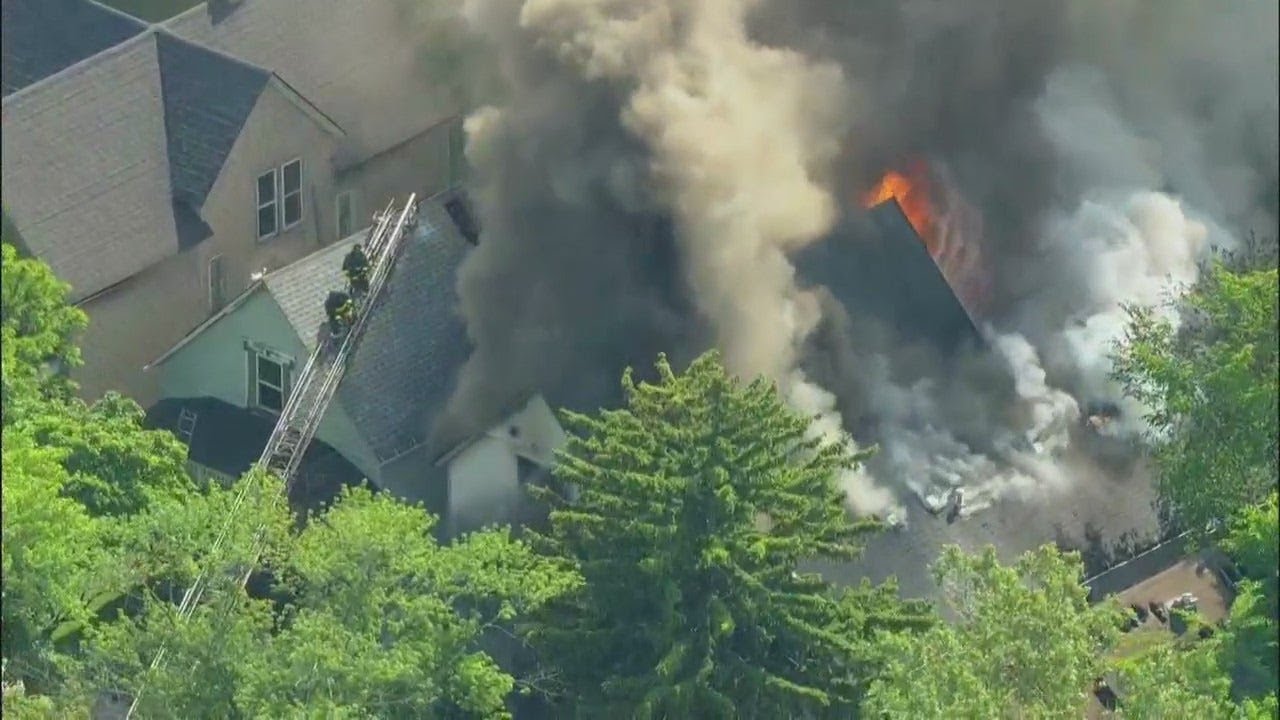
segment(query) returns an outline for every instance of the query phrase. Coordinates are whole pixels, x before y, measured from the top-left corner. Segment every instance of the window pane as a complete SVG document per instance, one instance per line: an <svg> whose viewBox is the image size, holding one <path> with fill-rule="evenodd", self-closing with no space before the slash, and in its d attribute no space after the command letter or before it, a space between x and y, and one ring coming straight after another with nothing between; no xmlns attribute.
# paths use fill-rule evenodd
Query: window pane
<svg viewBox="0 0 1280 720"><path fill-rule="evenodd" d="M288 164L283 167L283 194L287 195L299 191L301 187L301 162L297 161Z"/></svg>
<svg viewBox="0 0 1280 720"><path fill-rule="evenodd" d="M291 195L286 195L283 202L284 212L284 219L283 224L286 226L291 226L301 220L302 212L301 193Z"/></svg>
<svg viewBox="0 0 1280 720"><path fill-rule="evenodd" d="M275 173L272 171L260 176L257 181L257 202L259 206L275 201Z"/></svg>
<svg viewBox="0 0 1280 720"><path fill-rule="evenodd" d="M259 405L264 408L278 412L282 411L283 407L283 400L281 392L279 390L260 384L258 388L258 395Z"/></svg>
<svg viewBox="0 0 1280 720"><path fill-rule="evenodd" d="M274 234L276 230L276 207L274 203L258 210L258 235L260 238Z"/></svg>
<svg viewBox="0 0 1280 720"><path fill-rule="evenodd" d="M352 198L349 193L342 193L338 196L337 203L337 234L339 238L346 238L352 233L353 217Z"/></svg>
<svg viewBox="0 0 1280 720"><path fill-rule="evenodd" d="M265 383L273 387L278 388L282 387L282 367L278 364L259 355L257 362L258 378L260 383Z"/></svg>

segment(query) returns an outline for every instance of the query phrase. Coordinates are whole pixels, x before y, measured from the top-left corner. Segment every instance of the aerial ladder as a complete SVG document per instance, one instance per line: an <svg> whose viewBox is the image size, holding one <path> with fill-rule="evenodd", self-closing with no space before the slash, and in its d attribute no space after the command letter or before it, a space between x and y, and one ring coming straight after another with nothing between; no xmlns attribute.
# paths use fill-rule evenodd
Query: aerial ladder
<svg viewBox="0 0 1280 720"><path fill-rule="evenodd" d="M286 495L292 486L306 451L345 373L347 361L357 345L370 315L389 276L404 235L417 223L416 196L411 195L401 211L393 214L391 204L377 218L366 247L371 266L368 291L359 302L354 320L343 336L320 341L306 363L257 464L258 468L269 471L284 482ZM332 346L333 342L339 344L335 353Z"/></svg>
<svg viewBox="0 0 1280 720"><path fill-rule="evenodd" d="M306 452L344 376L348 360L358 345L361 336L387 282L405 236L415 228L418 223L416 194L411 194L401 210L394 213L394 199L375 219L364 249L371 265L368 290L358 302L354 320L342 336L324 338L317 342L283 408L255 468L269 472L282 480L285 500L294 483ZM179 616L183 621L193 613L207 586L207 578L203 570L184 595L179 607ZM238 577L241 588L247 584L263 549L264 529L259 527L252 555L253 560ZM216 549L226 537L234 515L246 498L247 487L242 487L221 532L214 543ZM134 697L124 717L128 720L135 712L142 695L140 690ZM166 648L162 645L149 667L154 671L163 661Z"/></svg>

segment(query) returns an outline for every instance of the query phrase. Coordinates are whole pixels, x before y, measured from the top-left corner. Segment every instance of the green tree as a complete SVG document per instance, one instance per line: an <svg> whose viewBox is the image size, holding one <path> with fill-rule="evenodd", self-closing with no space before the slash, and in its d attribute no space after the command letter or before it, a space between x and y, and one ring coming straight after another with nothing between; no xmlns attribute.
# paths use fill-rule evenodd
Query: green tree
<svg viewBox="0 0 1280 720"><path fill-rule="evenodd" d="M244 548L252 544L252 529L264 522L274 528L267 541L266 567L279 579L274 602L245 595L228 572L215 574L207 597L186 620L180 620L172 600L148 594L142 612L96 628L89 644L81 692L112 686L131 696L141 689L140 717L383 717L502 718L515 681L482 647L490 634L510 633L512 621L580 582L575 573L537 555L503 531L479 533L442 548L431 535L434 519L422 509L364 489L346 490L331 508L313 517L299 535L290 535L282 504L270 504L268 495L280 487L266 481L259 496L241 506L274 505L269 515L237 523L226 546ZM187 562L194 549L183 546L171 554L172 570L183 577L197 566ZM205 560L210 567L242 567L251 557L233 549L230 555ZM154 671L147 668L163 643L168 661ZM192 523L170 517L175 527Z"/></svg>
<svg viewBox="0 0 1280 720"><path fill-rule="evenodd" d="M954 623L938 624L920 635L889 634L884 637L885 671L871 686L866 708L873 716L896 718L999 718L1003 717L1080 718L1093 680L1104 669L1100 654L1114 644L1119 635L1120 610L1110 602L1091 606L1086 588L1081 585L1083 567L1077 555L1048 545L1024 555L1011 567L1000 564L993 548L972 556L953 546L945 547L933 570L945 600L946 614L954 616Z"/></svg>
<svg viewBox="0 0 1280 720"><path fill-rule="evenodd" d="M1150 308L1130 307L1129 327L1115 354L1115 376L1123 383L1127 394L1147 406L1161 494L1179 520L1196 532L1227 519L1243 508L1264 501L1277 488L1278 416L1280 337L1277 270L1234 271L1215 263L1202 279L1180 302L1184 324L1178 329Z"/></svg>
<svg viewBox="0 0 1280 720"><path fill-rule="evenodd" d="M1235 683L1236 697L1272 696L1279 691L1280 675L1280 503L1274 491L1266 502L1243 509L1231 522L1220 544L1235 560L1247 578L1241 585L1233 602L1224 640L1228 666Z"/></svg>
<svg viewBox="0 0 1280 720"><path fill-rule="evenodd" d="M2 436L2 463L3 541L0 545L3 556L3 653L7 672L38 686L52 672L53 632L63 623L87 620L97 570L102 562L101 528L80 504L59 494L67 479L58 449L37 446L26 434L6 430Z"/></svg>
<svg viewBox="0 0 1280 720"><path fill-rule="evenodd" d="M1276 694L1273 690L1239 702L1233 699L1232 680L1229 671L1234 653L1229 630L1206 640L1188 636L1156 645L1139 654L1116 662L1114 675L1122 700L1115 717L1158 720L1166 718L1194 718L1208 720L1262 720L1277 717Z"/></svg>
<svg viewBox="0 0 1280 720"><path fill-rule="evenodd" d="M58 279L47 265L35 259L20 258L12 245L5 243L1 247L3 271L0 275L0 346L3 352L3 382L2 395L5 423L32 390L66 397L74 387L64 373L79 366L81 361L75 339L88 323L83 311L68 304L69 286Z"/></svg>
<svg viewBox="0 0 1280 720"><path fill-rule="evenodd" d="M110 393L90 406L77 398L55 399L31 404L23 414L11 423L30 433L40 445L63 449L63 464L69 476L63 493L78 500L95 516L133 514L162 498L185 498L196 489L185 467L186 449L173 434L165 430L148 430L143 427L144 412L134 401L114 393Z"/></svg>
<svg viewBox="0 0 1280 720"><path fill-rule="evenodd" d="M844 445L815 439L808 420L784 407L774 388L760 379L744 387L725 374L714 353L702 356L678 377L663 356L657 363L658 384L634 383L628 370L623 380L627 408L594 416L565 415L574 434L563 453L556 474L580 493L570 505L542 493L557 504L548 534L538 539L548 554L577 563L587 583L580 592L557 603L532 626L529 637L558 670L576 713L588 717L781 717L802 712L814 717L848 717L854 710L875 655L870 639L874 628L924 622L918 607L903 606L892 589L865 586L837 595L818 576L797 572L799 562L817 557L852 558L860 549L859 539L879 526L849 521L834 477L864 459Z"/></svg>

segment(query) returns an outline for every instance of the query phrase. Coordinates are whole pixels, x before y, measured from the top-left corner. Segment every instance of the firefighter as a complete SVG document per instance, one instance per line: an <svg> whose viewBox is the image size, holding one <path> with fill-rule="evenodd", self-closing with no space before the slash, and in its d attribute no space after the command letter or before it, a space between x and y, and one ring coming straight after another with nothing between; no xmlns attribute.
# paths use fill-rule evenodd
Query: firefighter
<svg viewBox="0 0 1280 720"><path fill-rule="evenodd" d="M347 331L353 323L355 318L355 307L351 298L347 293L339 291L331 291L325 302L325 309L332 335L336 337L341 335Z"/></svg>
<svg viewBox="0 0 1280 720"><path fill-rule="evenodd" d="M356 243L345 257L342 265L342 269L352 293L358 297L366 294L369 287L369 265L368 260L360 244Z"/></svg>

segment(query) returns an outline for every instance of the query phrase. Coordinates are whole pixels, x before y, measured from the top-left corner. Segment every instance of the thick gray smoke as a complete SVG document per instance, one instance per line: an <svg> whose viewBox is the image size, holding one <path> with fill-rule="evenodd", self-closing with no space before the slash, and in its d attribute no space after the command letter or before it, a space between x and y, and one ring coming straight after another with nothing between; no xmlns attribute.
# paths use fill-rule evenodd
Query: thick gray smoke
<svg viewBox="0 0 1280 720"><path fill-rule="evenodd" d="M1197 260L1249 230L1275 234L1277 210L1277 5L1261 0L1222 4L1185 0L978 1L671 0L469 0L456 6L480 42L484 76L500 86L466 122L473 194L483 230L480 244L464 266L459 288L476 351L463 376L443 435L475 430L531 391L546 391L553 403L590 407L612 400L623 365L647 366L659 350L682 360L711 345L721 347L735 372L773 376L792 404L883 448L866 475L847 479L852 505L864 512L884 512L909 494L934 496L959 483L978 490L975 502L1072 484L1067 458L1091 402L1120 400L1108 378L1107 355L1123 321L1123 302L1157 303L1176 283L1194 280ZM819 238L885 170L915 160L929 165L946 249L948 278L974 307L991 349L981 356L946 358L901 340L823 291L799 290L788 253ZM1132 432L1141 409L1123 406L1113 433Z"/></svg>

